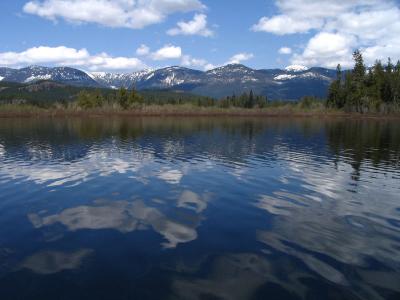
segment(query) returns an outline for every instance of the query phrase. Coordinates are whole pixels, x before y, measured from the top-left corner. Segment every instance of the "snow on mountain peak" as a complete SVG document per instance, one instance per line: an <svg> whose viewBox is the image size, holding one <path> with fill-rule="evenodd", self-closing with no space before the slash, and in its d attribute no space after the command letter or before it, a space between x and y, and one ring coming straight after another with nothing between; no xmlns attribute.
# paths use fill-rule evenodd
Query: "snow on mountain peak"
<svg viewBox="0 0 400 300"><path fill-rule="evenodd" d="M93 79L103 77L104 77L108 74L105 72L85 72Z"/></svg>
<svg viewBox="0 0 400 300"><path fill-rule="evenodd" d="M5 77L0 76L0 81L2 81Z"/></svg>
<svg viewBox="0 0 400 300"><path fill-rule="evenodd" d="M307 66L297 65L290 65L285 68L286 71L291 72L299 72L306 71L310 68L305 67Z"/></svg>
<svg viewBox="0 0 400 300"><path fill-rule="evenodd" d="M48 80L52 79L52 75L48 74L44 74L46 75L33 75L27 78L26 78L24 82L27 83L40 80Z"/></svg>
<svg viewBox="0 0 400 300"><path fill-rule="evenodd" d="M282 74L280 75L279 75L275 77L274 76L274 80L280 81L293 79L298 77L296 75Z"/></svg>

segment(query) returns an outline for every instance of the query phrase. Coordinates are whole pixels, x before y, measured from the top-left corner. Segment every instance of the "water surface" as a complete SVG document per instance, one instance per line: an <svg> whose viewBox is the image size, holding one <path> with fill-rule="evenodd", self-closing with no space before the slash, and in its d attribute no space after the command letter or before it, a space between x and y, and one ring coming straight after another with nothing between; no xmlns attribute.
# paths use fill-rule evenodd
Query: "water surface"
<svg viewBox="0 0 400 300"><path fill-rule="evenodd" d="M284 299L400 299L400 125L399 121L381 120L253 119L205 118L85 119L0 119L0 294L2 299Z"/></svg>

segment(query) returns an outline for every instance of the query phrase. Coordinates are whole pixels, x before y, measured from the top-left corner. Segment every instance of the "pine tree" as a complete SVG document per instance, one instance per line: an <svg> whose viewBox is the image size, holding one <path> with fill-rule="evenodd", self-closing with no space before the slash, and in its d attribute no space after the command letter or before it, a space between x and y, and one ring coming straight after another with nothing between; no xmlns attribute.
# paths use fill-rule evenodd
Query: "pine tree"
<svg viewBox="0 0 400 300"><path fill-rule="evenodd" d="M85 91L80 91L78 95L77 96L77 102L78 106L84 109L88 109L92 107L91 106L88 95L89 94Z"/></svg>
<svg viewBox="0 0 400 300"><path fill-rule="evenodd" d="M78 106L84 109L90 109L100 107L102 106L104 102L104 98L100 91L98 90L97 90L93 92L89 92L84 90L84 91L79 92L77 96L77 102Z"/></svg>
<svg viewBox="0 0 400 300"><path fill-rule="evenodd" d="M337 108L342 108L344 104L344 102L342 90L342 73L341 66L342 65L338 64L336 71L337 72L336 79L331 85L329 89L328 95L327 104L328 107Z"/></svg>
<svg viewBox="0 0 400 300"><path fill-rule="evenodd" d="M394 68L393 77L394 84L393 82L393 101L395 105L400 105L400 62L399 60Z"/></svg>
<svg viewBox="0 0 400 300"><path fill-rule="evenodd" d="M247 108L253 108L255 104L254 96L253 91L254 90L251 90L249 96L247 104Z"/></svg>
<svg viewBox="0 0 400 300"><path fill-rule="evenodd" d="M135 89L132 89L129 93L127 103L128 107L135 106L141 106L144 102L143 98L137 93Z"/></svg>
<svg viewBox="0 0 400 300"><path fill-rule="evenodd" d="M354 106L355 100L354 102L354 97L353 86L354 88L353 81L353 77L351 72L346 72L345 77L344 85L343 89L344 93L344 108L346 108L348 110L352 110Z"/></svg>
<svg viewBox="0 0 400 300"><path fill-rule="evenodd" d="M353 57L355 64L353 71L353 83L354 85L353 90L352 101L356 111L359 112L363 112L365 104L365 81L366 69L362 55L360 51L356 50L353 55Z"/></svg>
<svg viewBox="0 0 400 300"><path fill-rule="evenodd" d="M93 106L95 107L99 107L103 106L104 100L104 98L101 92L99 91L101 90L97 90L94 92L93 99L93 103L94 101Z"/></svg>
<svg viewBox="0 0 400 300"><path fill-rule="evenodd" d="M356 50L353 55L353 58L355 62L355 65L353 70L354 78L357 81L361 82L364 80L366 72L366 67L365 67L363 58L361 52L358 50Z"/></svg>
<svg viewBox="0 0 400 300"><path fill-rule="evenodd" d="M124 88L120 88L117 95L117 100L120 106L125 110L129 108L128 93L126 89Z"/></svg>
<svg viewBox="0 0 400 300"><path fill-rule="evenodd" d="M239 105L237 106L244 108L248 107L247 106L248 100L248 94L245 92L240 96L239 101Z"/></svg>
<svg viewBox="0 0 400 300"><path fill-rule="evenodd" d="M381 61L376 61L375 65L373 67L373 71L374 79L375 83L374 92L376 98L375 99L376 102L379 103L383 101L383 97L384 91L383 93L385 82L385 71Z"/></svg>
<svg viewBox="0 0 400 300"><path fill-rule="evenodd" d="M351 111L363 112L372 110L386 112L391 111L400 104L400 61L394 66L390 58L385 66L380 61L376 61L373 67L367 71L367 68L365 67L362 55L359 51L355 51L353 56L355 63L354 69L350 72L346 72L343 84L340 66L338 66L336 80L330 85L327 101L327 107L344 108Z"/></svg>

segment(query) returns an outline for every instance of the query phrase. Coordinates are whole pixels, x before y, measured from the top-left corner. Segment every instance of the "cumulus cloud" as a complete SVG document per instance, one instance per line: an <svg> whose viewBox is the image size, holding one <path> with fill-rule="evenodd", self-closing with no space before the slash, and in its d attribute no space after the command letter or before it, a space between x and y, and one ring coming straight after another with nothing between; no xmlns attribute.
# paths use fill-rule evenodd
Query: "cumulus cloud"
<svg viewBox="0 0 400 300"><path fill-rule="evenodd" d="M225 64L239 64L245 61L252 59L255 56L251 53L238 53L230 58L230 60Z"/></svg>
<svg viewBox="0 0 400 300"><path fill-rule="evenodd" d="M89 53L87 49L77 49L65 47L66 46L52 47L41 46L39 47L33 47L21 52L6 52L0 53L0 65L11 67L20 67L28 65L39 64L57 66L68 66L77 67L91 71L108 70L136 70L145 68L146 66L140 59L133 57L113 57L105 53L101 53L93 55Z"/></svg>
<svg viewBox="0 0 400 300"><path fill-rule="evenodd" d="M189 55L184 55L182 58L181 65L186 67L203 69L203 70L207 71L215 68L216 66L208 62L207 60L203 59L194 58Z"/></svg>
<svg viewBox="0 0 400 300"><path fill-rule="evenodd" d="M329 68L335 68L339 62L342 66L350 66L353 64L352 59L352 51L357 43L356 39L351 36L349 36L338 33L321 32L310 39L302 54L295 54L292 58L292 63L294 64L310 66L325 66Z"/></svg>
<svg viewBox="0 0 400 300"><path fill-rule="evenodd" d="M163 47L156 51L151 54L151 58L158 61L161 60L174 59L178 59L182 57L182 51L181 47L177 46L169 45L167 45Z"/></svg>
<svg viewBox="0 0 400 300"><path fill-rule="evenodd" d="M140 56L145 56L149 54L150 53L150 49L147 45L143 44L136 50L136 54Z"/></svg>
<svg viewBox="0 0 400 300"><path fill-rule="evenodd" d="M162 22L168 15L181 12L200 11L206 7L198 0L149 0L145 1L141 0L84 0L43 0L41 1L29 1L24 5L23 10L26 13L36 15L51 20L63 19L69 22L78 23L94 23L110 27L120 27L138 29L154 24Z"/></svg>
<svg viewBox="0 0 400 300"><path fill-rule="evenodd" d="M278 54L288 55L292 53L292 49L289 47L283 47L281 48L280 48L278 52L280 53Z"/></svg>
<svg viewBox="0 0 400 300"><path fill-rule="evenodd" d="M275 16L269 17L262 17L257 24L252 27L254 31L263 31L278 34L282 34L305 33L312 29L321 29L327 23L343 14L354 11L366 11L380 9L389 9L392 1L388 0L351 0L347 1L337 0L276 0L275 3L281 13Z"/></svg>
<svg viewBox="0 0 400 300"><path fill-rule="evenodd" d="M309 31L310 29L315 28L321 25L321 23L319 20L315 21L307 19L296 19L289 16L284 15L280 15L270 18L264 17L259 20L259 22L252 27L252 31L263 31L273 33L279 35L291 34L296 33L304 33Z"/></svg>
<svg viewBox="0 0 400 300"><path fill-rule="evenodd" d="M261 31L279 35L311 33L313 35L307 43L301 53L293 53L292 63L301 64L308 66L318 65L328 67L333 67L340 63L347 67L352 66L351 53L356 49L360 49L364 55L367 64L371 64L377 59L385 59L389 56L396 60L400 58L400 43L397 38L400 34L400 9L397 1L387 0L351 0L347 1L337 0L276 0L275 3L279 11L278 15L262 17L252 28L253 31Z"/></svg>
<svg viewBox="0 0 400 300"><path fill-rule="evenodd" d="M177 23L177 27L171 29L167 31L167 34L172 36L179 35L199 35L205 37L210 37L214 35L213 31L208 28L207 27L207 16L204 14L196 14L192 20L188 22L184 22L182 21Z"/></svg>

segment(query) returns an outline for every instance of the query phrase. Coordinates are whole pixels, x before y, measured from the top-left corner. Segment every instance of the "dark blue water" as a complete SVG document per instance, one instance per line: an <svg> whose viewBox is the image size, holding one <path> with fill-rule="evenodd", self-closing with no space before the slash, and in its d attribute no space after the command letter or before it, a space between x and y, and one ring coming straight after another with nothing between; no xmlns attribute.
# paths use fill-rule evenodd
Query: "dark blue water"
<svg viewBox="0 0 400 300"><path fill-rule="evenodd" d="M361 120L273 119L160 119L100 119L32 119L0 119L0 298L5 299L303 299L400 299L400 121Z"/></svg>

